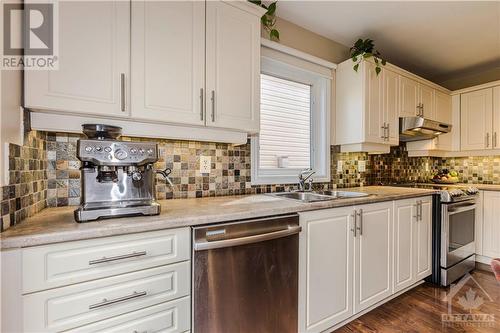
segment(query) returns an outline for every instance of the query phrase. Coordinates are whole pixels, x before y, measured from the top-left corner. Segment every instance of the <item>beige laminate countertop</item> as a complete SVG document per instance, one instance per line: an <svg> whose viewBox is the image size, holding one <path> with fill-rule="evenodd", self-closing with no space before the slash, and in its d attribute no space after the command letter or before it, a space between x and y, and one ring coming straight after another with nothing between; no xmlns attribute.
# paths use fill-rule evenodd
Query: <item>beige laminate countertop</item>
<svg viewBox="0 0 500 333"><path fill-rule="evenodd" d="M293 200L279 198L268 194L168 200L161 201L161 214L156 216L117 218L85 223L76 223L73 216L74 207L49 208L13 227L0 234L0 246L2 250L102 237L180 227L191 226L276 215L312 210L355 205L409 198L430 195L437 192L432 190L382 186L369 186L365 187L351 188L345 190L372 194L366 197L347 199L338 199L329 201L310 203L304 203Z"/></svg>

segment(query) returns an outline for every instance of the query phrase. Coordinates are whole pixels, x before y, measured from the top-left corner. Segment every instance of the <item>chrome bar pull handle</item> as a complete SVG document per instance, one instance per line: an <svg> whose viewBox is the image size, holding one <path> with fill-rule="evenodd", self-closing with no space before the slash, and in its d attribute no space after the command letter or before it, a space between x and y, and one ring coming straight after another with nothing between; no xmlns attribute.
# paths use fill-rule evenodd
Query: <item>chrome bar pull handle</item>
<svg viewBox="0 0 500 333"><path fill-rule="evenodd" d="M200 118L203 122L204 118L204 89L202 88L200 88Z"/></svg>
<svg viewBox="0 0 500 333"><path fill-rule="evenodd" d="M383 138L385 142L386 138L386 124L384 121L383 126L381 126L381 129L383 129L383 135L381 136L382 140Z"/></svg>
<svg viewBox="0 0 500 333"><path fill-rule="evenodd" d="M362 236L363 234L363 209L360 209L358 214L357 212L357 214L359 217L359 227L358 225L359 235Z"/></svg>
<svg viewBox="0 0 500 333"><path fill-rule="evenodd" d="M126 301L147 295L147 291L137 292L135 291L131 294L126 296L120 297L111 300L107 300L105 297L100 303L93 304L89 306L89 310L90 310L110 305Z"/></svg>
<svg viewBox="0 0 500 333"><path fill-rule="evenodd" d="M354 238L357 236L357 212L355 209L354 211L351 215L351 216L353 219L353 228L350 230L353 232Z"/></svg>
<svg viewBox="0 0 500 333"><path fill-rule="evenodd" d="M492 144L495 149L497 146L497 132L494 132L493 135L493 142Z"/></svg>
<svg viewBox="0 0 500 333"><path fill-rule="evenodd" d="M120 76L120 94L121 102L120 100L121 106L121 111L124 112L126 111L126 106L125 85L125 73L121 73Z"/></svg>
<svg viewBox="0 0 500 333"><path fill-rule="evenodd" d="M211 114L212 122L215 122L215 90L212 90L211 92L211 96L212 112Z"/></svg>
<svg viewBox="0 0 500 333"><path fill-rule="evenodd" d="M490 137L489 131L486 135L486 148L489 148L489 135Z"/></svg>
<svg viewBox="0 0 500 333"><path fill-rule="evenodd" d="M137 257L148 255L146 251L141 251L139 252L134 252L129 254L121 255L110 257L104 257L99 259L91 260L89 261L89 265L93 265L103 263L115 261L120 260Z"/></svg>

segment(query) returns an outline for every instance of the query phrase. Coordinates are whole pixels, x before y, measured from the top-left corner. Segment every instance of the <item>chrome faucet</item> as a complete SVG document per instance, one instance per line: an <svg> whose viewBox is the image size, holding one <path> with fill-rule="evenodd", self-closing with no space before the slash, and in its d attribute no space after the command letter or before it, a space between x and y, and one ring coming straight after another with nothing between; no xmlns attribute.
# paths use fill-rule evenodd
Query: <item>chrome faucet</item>
<svg viewBox="0 0 500 333"><path fill-rule="evenodd" d="M304 192L305 191L311 191L312 189L312 183L313 179L311 178L310 180L310 177L316 172L311 169L303 169L299 174L298 191ZM306 189L305 182L309 179L308 185L308 189Z"/></svg>

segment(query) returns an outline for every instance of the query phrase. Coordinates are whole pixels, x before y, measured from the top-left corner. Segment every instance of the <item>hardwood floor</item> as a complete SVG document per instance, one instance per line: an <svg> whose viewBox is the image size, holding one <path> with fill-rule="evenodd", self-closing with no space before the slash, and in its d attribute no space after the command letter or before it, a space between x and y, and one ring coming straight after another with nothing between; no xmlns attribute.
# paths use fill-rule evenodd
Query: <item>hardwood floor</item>
<svg viewBox="0 0 500 333"><path fill-rule="evenodd" d="M476 270L472 275L473 279L469 279L461 287L452 289L457 292L452 299L451 314L494 315L493 319L489 315L490 322L475 322L459 323L447 326L442 320L442 315L448 314L448 303L444 298L450 294L450 288L439 288L427 283L421 285L400 296L364 315L335 331L334 333L369 332L402 332L406 333L413 332L444 332L448 333L455 332L489 333L500 332L500 282L495 281L494 273Z"/></svg>

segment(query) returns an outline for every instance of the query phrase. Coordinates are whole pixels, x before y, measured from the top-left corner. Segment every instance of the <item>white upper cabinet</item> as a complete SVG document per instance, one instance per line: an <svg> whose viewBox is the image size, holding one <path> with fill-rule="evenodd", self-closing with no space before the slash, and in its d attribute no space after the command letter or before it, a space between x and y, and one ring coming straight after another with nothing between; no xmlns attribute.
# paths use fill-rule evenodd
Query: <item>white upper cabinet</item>
<svg viewBox="0 0 500 333"><path fill-rule="evenodd" d="M452 99L450 95L437 90L435 90L434 108L435 112L435 120L444 123L448 124L452 124L452 131L459 131L460 129L453 126L452 107ZM439 135L436 139L436 149L443 150L453 150L453 139L454 133L450 132L451 133Z"/></svg>
<svg viewBox="0 0 500 333"><path fill-rule="evenodd" d="M400 82L400 91L401 105L399 115L401 117L409 117L416 116L419 112L419 83L416 81L401 75Z"/></svg>
<svg viewBox="0 0 500 333"><path fill-rule="evenodd" d="M492 147L497 150L500 146L500 91L500 86L498 86L493 88L493 128Z"/></svg>
<svg viewBox="0 0 500 333"><path fill-rule="evenodd" d="M391 145L398 145L399 143L399 96L400 75L389 70L383 70L383 80L384 84L383 91L383 106L384 124L386 132L385 132L387 140Z"/></svg>
<svg viewBox="0 0 500 333"><path fill-rule="evenodd" d="M254 133L259 131L260 93L260 17L266 10L248 2L198 1L64 1L59 2L59 70L49 71L26 71L25 94L25 107L35 110L55 111L64 114L65 120L58 121L57 130L65 131L65 123L82 122L81 117L96 115L108 117L104 122L121 126L120 121L145 124L153 122L167 131L170 124L204 127L205 132L216 133Z"/></svg>
<svg viewBox="0 0 500 333"><path fill-rule="evenodd" d="M419 86L420 108L420 115L426 118L436 120L435 105L435 89L428 86L420 83Z"/></svg>
<svg viewBox="0 0 500 333"><path fill-rule="evenodd" d="M259 132L260 86L260 17L236 7L231 2L213 1L207 1L206 42L206 56L207 70L206 74L207 118L206 123L210 126L245 130L249 132Z"/></svg>
<svg viewBox="0 0 500 333"><path fill-rule="evenodd" d="M364 63L361 69L365 78L365 111L364 113L365 141L379 143L385 143L384 121L383 94L384 82L381 74L377 75L375 71L375 65L369 62L364 62Z"/></svg>
<svg viewBox="0 0 500 333"><path fill-rule="evenodd" d="M130 23L130 3L122 1L87 1L75 2L59 1L58 5L59 9L59 70L25 71L25 107L33 109L51 110L65 112L119 116L129 116L129 107L128 84L130 77L129 69Z"/></svg>
<svg viewBox="0 0 500 333"><path fill-rule="evenodd" d="M375 64L369 61L362 61L357 72L352 69L353 64L350 59L338 65L336 79L336 144L340 144L343 151L379 151L387 149L391 145L399 145L399 126L398 122L399 108L399 74L384 68L378 76L375 71Z"/></svg>
<svg viewBox="0 0 500 333"><path fill-rule="evenodd" d="M137 119L156 120L166 122L204 125L204 113L203 96L205 81L205 3L198 1L132 1L131 69L132 76L131 85L131 117Z"/></svg>
<svg viewBox="0 0 500 333"><path fill-rule="evenodd" d="M491 149L492 147L493 136L497 136L493 133L493 89L490 88L462 94L460 103L461 109L461 150L472 150Z"/></svg>

